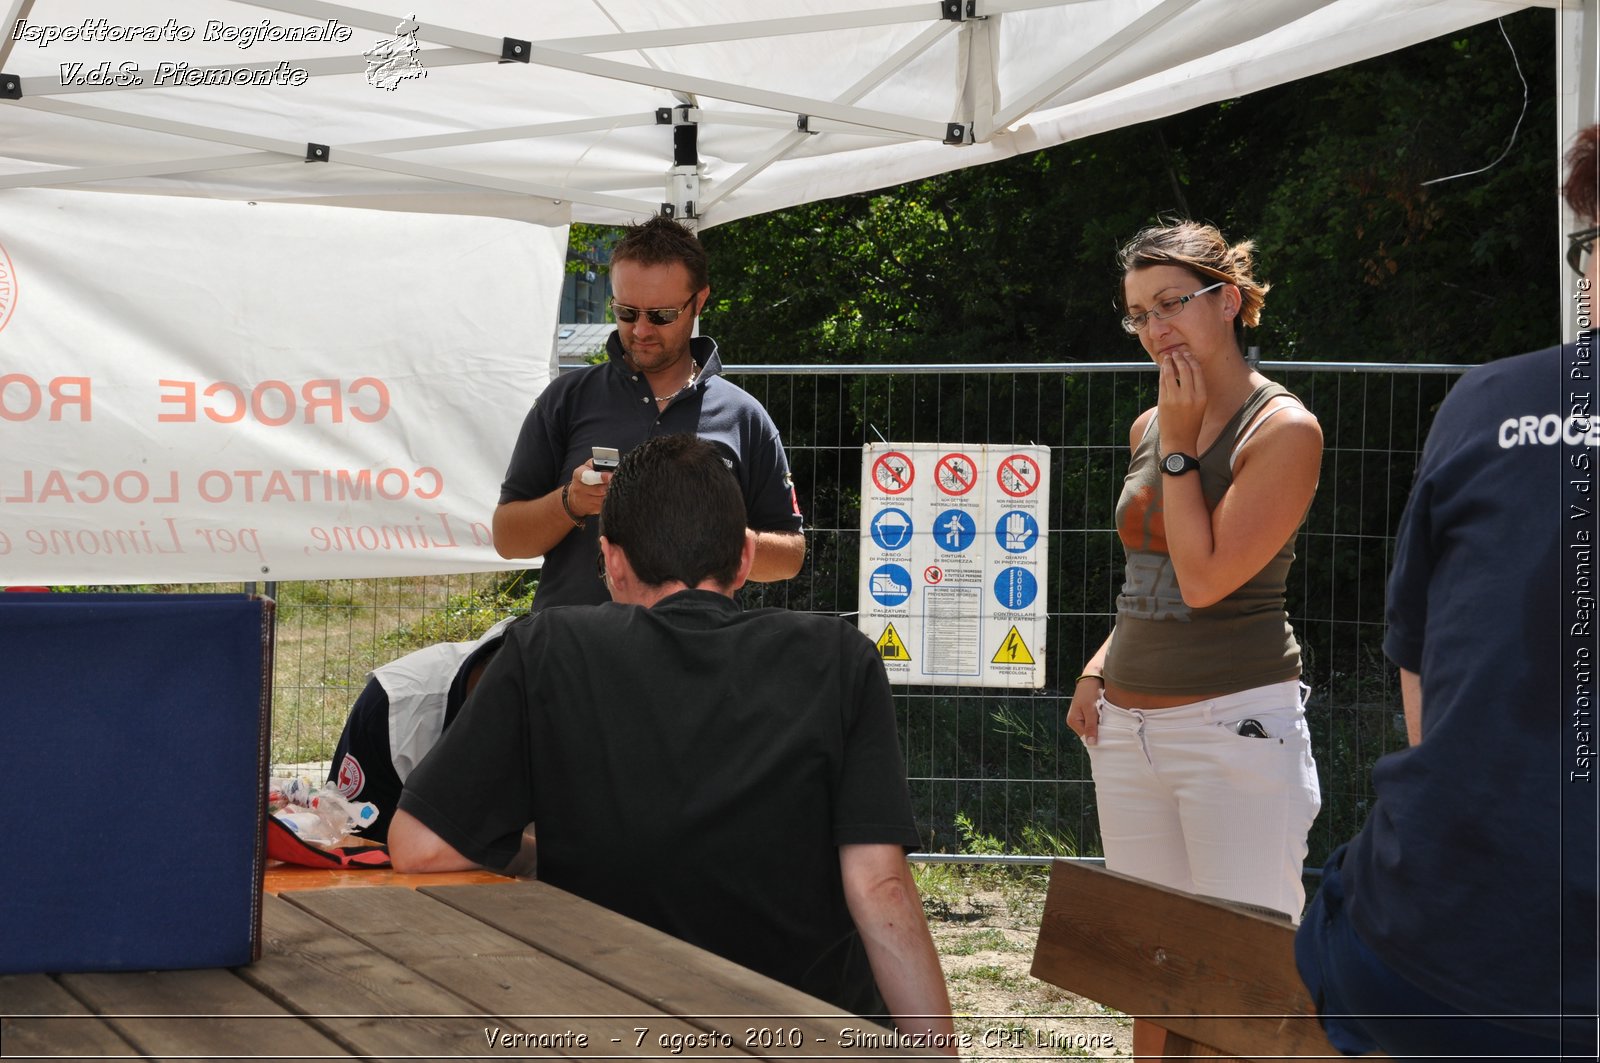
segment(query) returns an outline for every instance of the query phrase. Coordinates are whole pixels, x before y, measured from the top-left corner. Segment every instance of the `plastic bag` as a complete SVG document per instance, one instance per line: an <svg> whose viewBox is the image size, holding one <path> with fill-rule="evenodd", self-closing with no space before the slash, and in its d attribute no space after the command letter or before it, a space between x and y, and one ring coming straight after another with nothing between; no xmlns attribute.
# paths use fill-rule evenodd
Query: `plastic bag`
<svg viewBox="0 0 1600 1063"><path fill-rule="evenodd" d="M359 831L376 820L379 811L371 802L350 801L331 786L320 786L302 775L294 778L273 778L269 780L269 812L304 841L323 846L335 846L352 833Z"/></svg>

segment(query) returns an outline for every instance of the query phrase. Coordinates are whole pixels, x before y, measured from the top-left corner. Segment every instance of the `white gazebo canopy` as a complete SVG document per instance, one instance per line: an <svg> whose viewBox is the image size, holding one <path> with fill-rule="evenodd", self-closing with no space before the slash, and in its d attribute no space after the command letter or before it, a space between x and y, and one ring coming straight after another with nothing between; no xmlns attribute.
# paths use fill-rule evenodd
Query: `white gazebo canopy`
<svg viewBox="0 0 1600 1063"><path fill-rule="evenodd" d="M488 215L552 223L627 221L668 207L702 226L1012 156L1271 86L1404 47L1530 6L1513 0L636 0L562 0L552 2L410 0L378 10L302 0L10 0L0 50L0 189L30 186ZM1565 64L1563 134L1593 119L1593 0L1543 0L1563 11L1554 58Z"/></svg>

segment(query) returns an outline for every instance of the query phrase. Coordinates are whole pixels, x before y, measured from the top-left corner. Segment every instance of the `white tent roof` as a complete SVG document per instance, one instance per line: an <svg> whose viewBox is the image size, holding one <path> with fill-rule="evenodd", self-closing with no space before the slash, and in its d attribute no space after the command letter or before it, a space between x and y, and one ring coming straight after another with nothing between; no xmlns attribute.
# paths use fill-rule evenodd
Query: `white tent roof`
<svg viewBox="0 0 1600 1063"><path fill-rule="evenodd" d="M1057 144L1362 60L1529 6L1512 0L733 0L408 1L372 10L304 0L0 0L8 9L0 57L1 188L45 185L99 191L340 204L412 211L485 214L547 222L636 220L668 203L703 226L820 198L880 187ZM249 78L252 70L280 84L186 84L184 79ZM333 40L282 40L331 23ZM136 87L92 83L117 76L143 81Z"/></svg>

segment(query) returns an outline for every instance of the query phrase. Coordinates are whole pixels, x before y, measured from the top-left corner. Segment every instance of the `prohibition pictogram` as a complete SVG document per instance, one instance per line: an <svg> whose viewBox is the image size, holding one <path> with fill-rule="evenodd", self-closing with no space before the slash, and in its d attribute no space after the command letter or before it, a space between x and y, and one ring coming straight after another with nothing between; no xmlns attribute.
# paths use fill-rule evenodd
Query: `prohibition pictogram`
<svg viewBox="0 0 1600 1063"><path fill-rule="evenodd" d="M942 568L937 565L929 565L924 572L924 577L927 583L931 585L935 585L941 582L944 574Z"/></svg>
<svg viewBox="0 0 1600 1063"><path fill-rule="evenodd" d="M967 455L957 452L943 455L936 464L936 482L940 491L950 496L961 496L970 492L977 482L977 464Z"/></svg>
<svg viewBox="0 0 1600 1063"><path fill-rule="evenodd" d="M1000 487L1010 497L1024 497L1036 491L1040 483L1040 470L1036 461L1027 455L1021 454L1014 454L1002 460L997 467L997 480Z"/></svg>
<svg viewBox="0 0 1600 1063"><path fill-rule="evenodd" d="M898 495L909 489L914 479L915 470L911 458L900 452L888 452L877 458L872 468L872 480L878 489L892 495Z"/></svg>

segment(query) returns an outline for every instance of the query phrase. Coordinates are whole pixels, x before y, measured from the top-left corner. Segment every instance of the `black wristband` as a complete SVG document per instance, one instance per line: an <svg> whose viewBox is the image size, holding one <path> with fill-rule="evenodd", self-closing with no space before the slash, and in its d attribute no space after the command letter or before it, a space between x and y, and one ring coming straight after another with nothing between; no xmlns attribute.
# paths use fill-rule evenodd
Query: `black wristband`
<svg viewBox="0 0 1600 1063"><path fill-rule="evenodd" d="M571 483L564 483L561 489L561 504L568 517L572 522L575 528L583 530L586 526L586 519L578 517L571 509L568 499L568 494Z"/></svg>
<svg viewBox="0 0 1600 1063"><path fill-rule="evenodd" d="M1160 467L1163 474L1177 476L1199 469L1200 465L1198 459L1193 456L1175 451L1161 459Z"/></svg>

